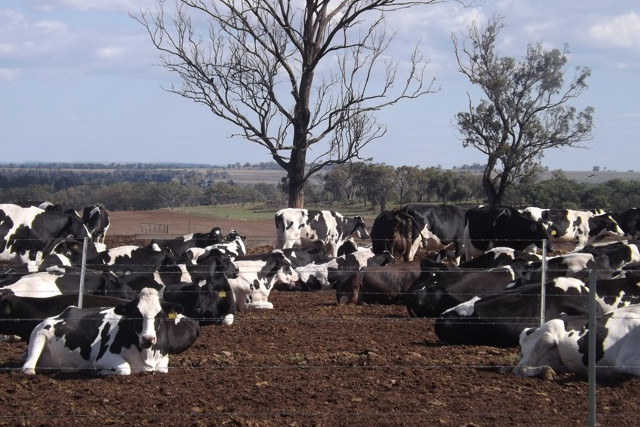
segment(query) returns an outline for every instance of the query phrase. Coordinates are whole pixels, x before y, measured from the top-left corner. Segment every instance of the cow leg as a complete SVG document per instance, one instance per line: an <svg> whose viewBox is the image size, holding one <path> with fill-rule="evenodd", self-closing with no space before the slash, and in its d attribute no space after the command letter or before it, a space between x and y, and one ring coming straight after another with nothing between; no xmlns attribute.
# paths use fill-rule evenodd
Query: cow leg
<svg viewBox="0 0 640 427"><path fill-rule="evenodd" d="M121 356L113 353L109 353L102 358L96 362L94 366L100 375L130 375L132 371L130 364Z"/></svg>
<svg viewBox="0 0 640 427"><path fill-rule="evenodd" d="M523 331L520 338L521 355L521 359L512 372L514 375L533 377L542 376L555 378L555 372L550 366L562 366L557 340L558 333L563 333L564 328L561 320L556 319L548 322L532 332L530 328Z"/></svg>
<svg viewBox="0 0 640 427"><path fill-rule="evenodd" d="M32 337L29 342L27 356L22 368L22 373L30 375L34 375L36 366L39 359L45 347L47 342L47 338L46 334L42 330L38 330Z"/></svg>
<svg viewBox="0 0 640 427"><path fill-rule="evenodd" d="M265 301L254 301L254 302L247 304L247 308L250 309L273 309L273 305L271 302Z"/></svg>

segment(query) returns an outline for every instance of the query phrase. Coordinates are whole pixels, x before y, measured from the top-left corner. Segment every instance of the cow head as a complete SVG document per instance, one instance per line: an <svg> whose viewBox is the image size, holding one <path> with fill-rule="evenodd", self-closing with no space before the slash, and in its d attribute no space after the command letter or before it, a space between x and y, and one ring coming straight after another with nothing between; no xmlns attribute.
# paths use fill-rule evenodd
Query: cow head
<svg viewBox="0 0 640 427"><path fill-rule="evenodd" d="M603 238L609 236L614 236L619 237L624 236L624 233L619 226L617 222L613 219L611 215L607 214L603 214L589 218L589 235L598 238Z"/></svg>
<svg viewBox="0 0 640 427"><path fill-rule="evenodd" d="M290 288L294 288L299 278L297 271L293 267L290 260L287 258L282 250L274 250L268 255L269 257L267 263L264 267L263 270L259 276L266 277L273 277L273 284L281 284L286 285Z"/></svg>
<svg viewBox="0 0 640 427"><path fill-rule="evenodd" d="M339 304L357 304L359 299L359 292L362 286L363 275L359 272L351 274L348 278L337 283L336 288L336 299Z"/></svg>
<svg viewBox="0 0 640 427"><path fill-rule="evenodd" d="M197 320L200 325L216 324L229 325L233 323L236 306L235 298L231 288L225 277L215 281L206 280L202 280L197 283L176 285L167 287L164 291L163 296L164 300L180 304L184 309L184 314Z"/></svg>
<svg viewBox="0 0 640 427"><path fill-rule="evenodd" d="M143 349L147 349L153 346L157 341L157 332L161 322L164 318L177 312L174 306L168 313L163 310L157 290L150 288L143 288L137 298L127 303L118 305L114 309L115 314L121 315L129 322L133 324L133 329L138 337L138 346Z"/></svg>
<svg viewBox="0 0 640 427"><path fill-rule="evenodd" d="M355 216L353 219L355 223L354 230L351 234L357 234L360 239L366 239L370 238L370 236L366 229L366 225L362 217L360 216Z"/></svg>

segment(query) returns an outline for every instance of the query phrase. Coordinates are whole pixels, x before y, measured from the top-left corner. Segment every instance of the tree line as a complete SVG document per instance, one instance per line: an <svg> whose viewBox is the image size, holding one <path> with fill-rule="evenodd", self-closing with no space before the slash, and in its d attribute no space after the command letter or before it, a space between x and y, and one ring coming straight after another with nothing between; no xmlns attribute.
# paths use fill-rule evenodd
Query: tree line
<svg viewBox="0 0 640 427"><path fill-rule="evenodd" d="M64 206L77 208L100 202L109 210L149 210L173 207L251 203L278 208L287 205L288 183L286 177L279 183L238 184L223 173L211 170L180 168L158 170L144 167L129 170L114 169L97 172L90 167L84 170L0 168L0 203L14 203L28 201L47 201ZM439 203L472 206L487 203L481 171L470 169L447 170L436 167L405 166L395 167L384 164L367 162L355 162L332 167L308 181L305 187L305 197L310 205L326 207L350 205L359 205L376 212L407 203ZM640 181L614 179L598 185L582 183L568 178L560 171L555 171L551 179L540 180L533 177L510 187L505 195L505 204L518 207L531 206L576 209L595 209L618 210L640 206Z"/></svg>

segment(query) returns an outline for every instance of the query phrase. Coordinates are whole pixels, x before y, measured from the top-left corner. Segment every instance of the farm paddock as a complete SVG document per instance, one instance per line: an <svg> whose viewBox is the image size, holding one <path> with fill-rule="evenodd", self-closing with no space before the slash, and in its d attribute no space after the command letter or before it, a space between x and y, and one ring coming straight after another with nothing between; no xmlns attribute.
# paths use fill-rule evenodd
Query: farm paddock
<svg viewBox="0 0 640 427"><path fill-rule="evenodd" d="M275 291L270 296L274 310L240 312L232 326L206 326L194 346L182 354L170 358L169 374L142 374L125 377L94 377L82 374L47 373L28 377L19 372L25 343L0 343L0 425L135 425L340 426L402 425L483 426L544 425L581 426L587 423L587 381L583 378L563 373L554 381L517 377L506 371L517 362L517 348L502 349L489 347L440 345L433 331L433 319L411 319L403 306L338 306L332 291L310 293ZM597 390L597 421L602 426L636 425L640 394L638 378L599 383ZM132 243L140 221L139 213L114 212L107 244L111 246ZM273 229L272 221L251 223L195 218L188 218L194 231L206 231L216 224L226 231L233 227L243 234L264 237L264 231ZM146 212L152 222L167 223L178 220L175 213Z"/></svg>

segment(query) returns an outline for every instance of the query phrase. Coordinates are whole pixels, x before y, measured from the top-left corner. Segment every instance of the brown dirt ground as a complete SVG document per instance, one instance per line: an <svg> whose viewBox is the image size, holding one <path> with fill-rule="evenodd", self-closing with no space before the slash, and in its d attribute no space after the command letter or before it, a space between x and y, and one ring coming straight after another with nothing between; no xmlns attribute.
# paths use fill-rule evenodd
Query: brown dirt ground
<svg viewBox="0 0 640 427"><path fill-rule="evenodd" d="M272 291L273 310L240 312L232 326L205 326L197 342L183 354L171 357L169 373L98 378L80 374L39 374L30 378L19 373L25 343L0 343L0 425L124 425L349 426L396 425L489 426L540 425L582 426L587 424L588 383L582 378L564 374L554 381L516 377L506 371L517 362L517 348L501 349L489 347L440 345L433 331L433 319L410 319L403 306L337 306L334 291L308 293ZM274 225L268 220L257 223L184 217L167 211L149 212L113 212L111 232L106 241L110 246L133 243L141 222L188 224L192 231L207 231L216 224L226 231L233 228L248 236L248 247L263 245ZM640 391L636 378L597 384L597 418L599 426L636 426Z"/></svg>

